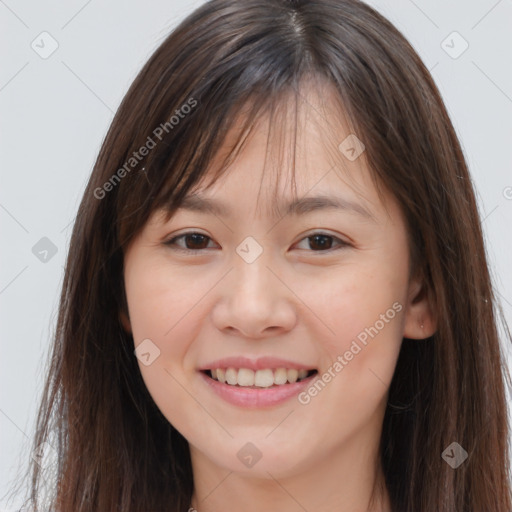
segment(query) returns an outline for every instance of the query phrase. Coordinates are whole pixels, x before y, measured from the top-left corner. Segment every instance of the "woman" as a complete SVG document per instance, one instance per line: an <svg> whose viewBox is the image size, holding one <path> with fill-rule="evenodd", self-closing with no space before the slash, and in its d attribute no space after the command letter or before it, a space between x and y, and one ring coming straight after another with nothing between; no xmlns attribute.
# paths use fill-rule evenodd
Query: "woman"
<svg viewBox="0 0 512 512"><path fill-rule="evenodd" d="M359 1L211 0L197 9L170 34L137 76L113 120L80 205L69 252L51 367L40 412L35 447L48 441L58 452L54 493L48 497L53 511L222 510L356 510L403 512L510 511L505 374L498 341L495 297L490 281L474 193L462 150L435 84L419 57L394 26L370 7ZM33 502L42 478L40 466L33 464Z"/></svg>

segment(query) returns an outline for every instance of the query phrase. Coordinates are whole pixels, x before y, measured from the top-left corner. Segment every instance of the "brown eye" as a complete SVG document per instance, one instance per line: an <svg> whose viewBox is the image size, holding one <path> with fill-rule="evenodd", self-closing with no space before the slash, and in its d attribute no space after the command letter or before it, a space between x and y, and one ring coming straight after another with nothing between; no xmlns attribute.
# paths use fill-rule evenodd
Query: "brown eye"
<svg viewBox="0 0 512 512"><path fill-rule="evenodd" d="M308 241L308 246L305 248L317 252L324 252L328 251L332 249L334 250L342 248L349 245L349 244L338 238L324 233L315 233L301 240L301 242ZM333 248L333 241L338 247Z"/></svg>
<svg viewBox="0 0 512 512"><path fill-rule="evenodd" d="M175 250L192 253L199 252L208 248L208 244L211 238L201 233L195 232L188 232L174 237L164 244L170 246ZM308 242L306 250L316 252L325 252L340 249L350 245L350 244L338 238L328 234L322 233L315 233L302 239L299 243Z"/></svg>
<svg viewBox="0 0 512 512"><path fill-rule="evenodd" d="M174 246L179 250L188 251L197 251L202 250L207 248L208 242L211 238L203 234L194 232L188 232L173 238L165 243L165 245ZM179 240L184 240L185 244L184 245L176 243Z"/></svg>
<svg viewBox="0 0 512 512"><path fill-rule="evenodd" d="M318 250L329 249L332 247L333 237L328 236L324 235L314 235L307 238L310 242L310 247L314 250Z"/></svg>

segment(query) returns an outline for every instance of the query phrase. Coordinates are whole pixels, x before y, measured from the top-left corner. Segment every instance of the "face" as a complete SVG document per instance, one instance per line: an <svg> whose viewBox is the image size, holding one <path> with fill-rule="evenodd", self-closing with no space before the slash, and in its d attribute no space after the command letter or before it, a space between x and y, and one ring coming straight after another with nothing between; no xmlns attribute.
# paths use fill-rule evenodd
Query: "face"
<svg viewBox="0 0 512 512"><path fill-rule="evenodd" d="M419 302L412 300L419 287L409 279L410 262L406 228L398 206L390 195L380 200L362 156L353 160L353 152L331 151L351 133L337 122L312 92L300 112L307 115L307 124L298 133L295 167L296 196L290 184L292 160L285 153L276 197L274 174L264 171L268 126L264 120L257 124L245 148L223 176L208 190L200 185L194 191L196 208L182 208L167 222L162 212L156 211L126 252L124 274L129 314L126 327L132 332L143 380L160 411L189 442L194 463L259 475L289 476L351 449L360 454L378 442L387 396L403 337L419 337ZM326 206L321 201L305 202L288 212L286 207L294 199L328 196L339 206ZM223 208L215 212L197 209L201 197ZM217 381L206 370L216 370Z"/></svg>

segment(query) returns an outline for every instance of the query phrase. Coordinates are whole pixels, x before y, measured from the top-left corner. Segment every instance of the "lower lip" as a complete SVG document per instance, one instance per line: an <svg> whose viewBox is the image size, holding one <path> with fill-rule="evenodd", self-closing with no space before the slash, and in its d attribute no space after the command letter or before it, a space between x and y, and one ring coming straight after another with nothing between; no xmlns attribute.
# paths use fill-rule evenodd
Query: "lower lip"
<svg viewBox="0 0 512 512"><path fill-rule="evenodd" d="M307 387L318 374L318 372L299 382L286 384L267 388L247 388L225 384L211 378L201 371L199 372L204 380L216 394L231 404L242 407L251 408L258 408L271 406L283 403L300 393L303 389Z"/></svg>

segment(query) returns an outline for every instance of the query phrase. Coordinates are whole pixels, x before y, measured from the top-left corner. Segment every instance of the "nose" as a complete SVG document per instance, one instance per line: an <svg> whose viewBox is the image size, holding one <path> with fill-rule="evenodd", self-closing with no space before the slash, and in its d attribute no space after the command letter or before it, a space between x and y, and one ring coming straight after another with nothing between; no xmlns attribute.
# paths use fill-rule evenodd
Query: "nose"
<svg viewBox="0 0 512 512"><path fill-rule="evenodd" d="M220 330L228 334L254 339L272 337L282 335L291 330L297 322L296 307L294 300L294 295L289 286L280 275L276 267L265 255L265 250L262 255L252 263L248 263L238 256L234 258L232 268L218 289L219 293L219 298L213 309L212 318L214 325Z"/></svg>

